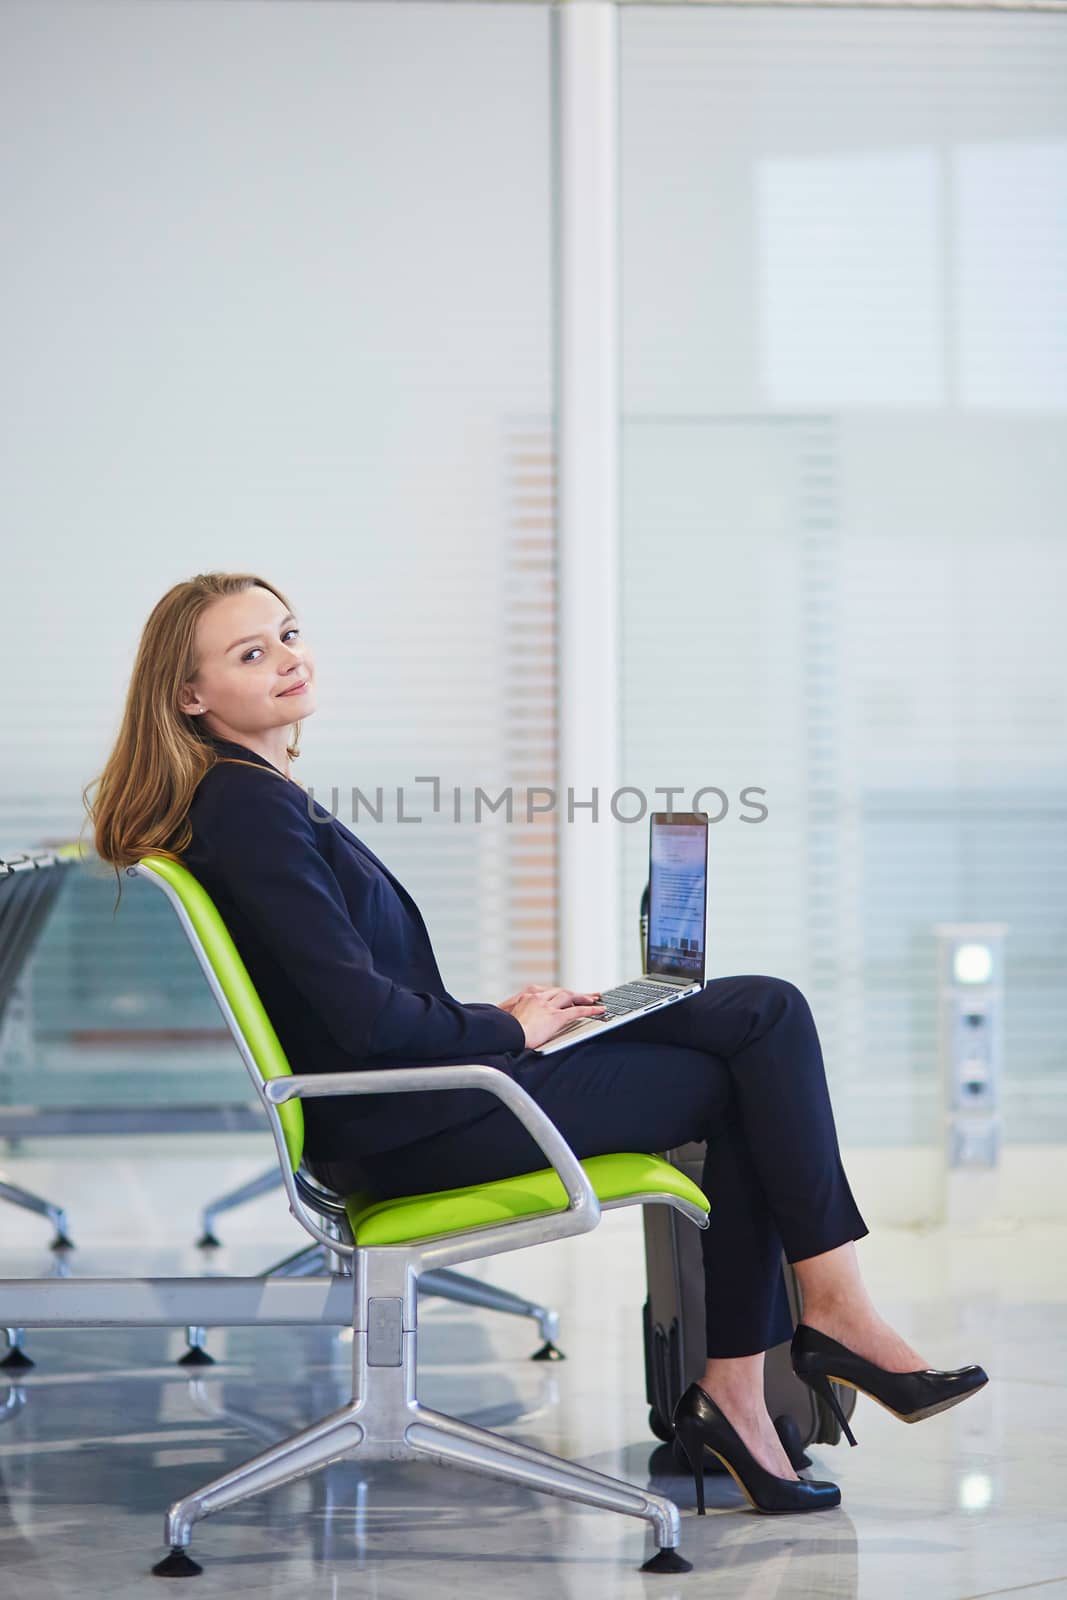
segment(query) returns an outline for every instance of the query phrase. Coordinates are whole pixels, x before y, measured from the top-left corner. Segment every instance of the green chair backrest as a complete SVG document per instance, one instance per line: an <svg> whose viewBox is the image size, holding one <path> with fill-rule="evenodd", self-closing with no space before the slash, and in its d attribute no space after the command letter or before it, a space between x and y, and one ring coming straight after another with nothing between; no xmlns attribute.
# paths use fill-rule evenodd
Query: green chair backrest
<svg viewBox="0 0 1067 1600"><path fill-rule="evenodd" d="M83 840L74 840L56 847L52 853L59 859L65 860L69 859L79 861L89 859L91 852Z"/></svg>
<svg viewBox="0 0 1067 1600"><path fill-rule="evenodd" d="M184 866L166 858L149 854L138 863L166 883L175 892L187 916L197 954L209 967L235 1018L255 1067L264 1081L292 1074L290 1064L245 966L212 899L197 878ZM301 1103L295 1099L277 1107L292 1169L298 1168L304 1148L304 1118Z"/></svg>

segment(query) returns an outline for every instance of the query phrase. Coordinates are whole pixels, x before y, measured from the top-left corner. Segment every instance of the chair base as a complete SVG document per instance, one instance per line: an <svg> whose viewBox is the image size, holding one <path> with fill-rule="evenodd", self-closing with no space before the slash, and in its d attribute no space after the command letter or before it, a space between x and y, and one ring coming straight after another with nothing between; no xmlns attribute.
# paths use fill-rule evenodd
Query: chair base
<svg viewBox="0 0 1067 1600"><path fill-rule="evenodd" d="M658 1538L659 1550L640 1570L677 1573L691 1570L691 1565L678 1555L679 1517L673 1502L631 1484L413 1402L405 1408L409 1417L401 1431L386 1427L375 1437L368 1407L355 1401L297 1434L279 1442L175 1504L166 1515L165 1538L171 1553L150 1570L161 1577L197 1576L203 1568L187 1556L196 1521L254 1495L304 1477L342 1459L403 1461L425 1459L649 1521Z"/></svg>
<svg viewBox="0 0 1067 1600"><path fill-rule="evenodd" d="M681 1522L676 1505L665 1497L422 1405L416 1395L416 1354L419 1260L394 1249L369 1249L358 1256L354 1287L352 1401L292 1436L272 1444L252 1458L173 1504L165 1517L164 1542L172 1553L152 1570L159 1576L195 1576L178 1557L187 1555L197 1521L262 1492L302 1478L342 1459L408 1461L424 1459L644 1520L650 1524L660 1551L643 1570L676 1572L689 1569L676 1554Z"/></svg>

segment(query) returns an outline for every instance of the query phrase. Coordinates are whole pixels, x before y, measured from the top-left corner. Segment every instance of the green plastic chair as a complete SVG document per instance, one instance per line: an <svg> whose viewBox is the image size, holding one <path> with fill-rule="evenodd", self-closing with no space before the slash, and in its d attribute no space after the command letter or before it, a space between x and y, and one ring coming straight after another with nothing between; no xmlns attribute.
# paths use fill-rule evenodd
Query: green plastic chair
<svg viewBox="0 0 1067 1600"><path fill-rule="evenodd" d="M203 1570L188 1554L194 1524L203 1517L344 1458L400 1460L428 1459L643 1519L651 1525L658 1548L640 1570L679 1573L692 1567L678 1553L679 1513L670 1499L426 1407L417 1398L417 1281L422 1272L591 1231L605 1209L650 1202L672 1205L699 1226L707 1227L708 1199L681 1171L653 1154L619 1153L579 1161L554 1124L517 1082L490 1066L412 1067L294 1076L271 1022L215 905L193 873L166 858L149 855L126 871L156 885L169 896L267 1112L291 1212L304 1229L347 1265L353 1284L353 1396L343 1407L175 1502L166 1513L164 1539L171 1552L152 1570L163 1577L193 1575ZM545 1155L546 1168L516 1177L383 1201L365 1193L341 1196L329 1228L325 1227L321 1192L309 1187L301 1166L304 1146L303 1099L319 1096L442 1091L461 1087L482 1088L496 1095L518 1117Z"/></svg>

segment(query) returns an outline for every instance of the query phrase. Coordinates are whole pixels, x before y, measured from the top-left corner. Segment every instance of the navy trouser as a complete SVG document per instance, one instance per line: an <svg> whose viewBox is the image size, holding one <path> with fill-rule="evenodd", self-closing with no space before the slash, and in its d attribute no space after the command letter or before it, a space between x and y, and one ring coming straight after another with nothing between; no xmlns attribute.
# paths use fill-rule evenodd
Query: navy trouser
<svg viewBox="0 0 1067 1600"><path fill-rule="evenodd" d="M579 1158L627 1150L655 1153L696 1140L708 1143L701 1184L710 1201L710 1225L701 1235L705 1275L707 1354L716 1358L757 1354L791 1337L793 1329L781 1267L782 1251L791 1264L868 1234L843 1169L817 1031L807 999L793 983L770 976L743 975L710 980L702 991L676 1004L547 1057L528 1050L513 1056L510 1071L559 1128ZM499 1103L472 1120L358 1163L382 1198L455 1187L543 1168L546 1158L513 1114ZM340 1164L315 1164L315 1170L338 1188L348 1188Z"/></svg>

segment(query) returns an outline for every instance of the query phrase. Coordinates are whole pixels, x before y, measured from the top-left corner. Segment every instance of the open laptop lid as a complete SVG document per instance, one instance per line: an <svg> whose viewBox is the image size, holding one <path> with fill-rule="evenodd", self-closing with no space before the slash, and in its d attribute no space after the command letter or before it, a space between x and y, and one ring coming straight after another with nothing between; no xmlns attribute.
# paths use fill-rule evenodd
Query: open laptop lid
<svg viewBox="0 0 1067 1600"><path fill-rule="evenodd" d="M704 984L706 956L708 817L702 813L652 813L650 822L649 905L647 975Z"/></svg>

